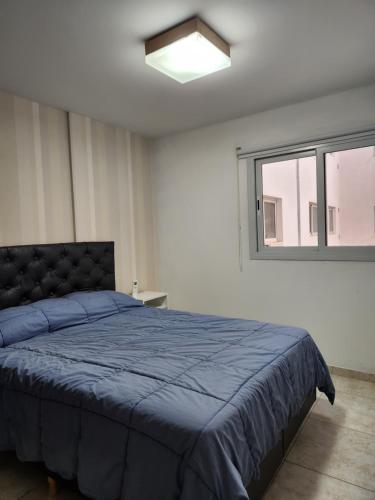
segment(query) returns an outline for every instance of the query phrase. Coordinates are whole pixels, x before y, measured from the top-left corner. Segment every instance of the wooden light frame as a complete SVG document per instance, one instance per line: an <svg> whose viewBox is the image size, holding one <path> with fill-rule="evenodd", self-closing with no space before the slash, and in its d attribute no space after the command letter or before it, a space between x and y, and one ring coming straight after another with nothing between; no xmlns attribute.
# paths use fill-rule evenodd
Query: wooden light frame
<svg viewBox="0 0 375 500"><path fill-rule="evenodd" d="M230 44L227 42L197 16L196 16L158 34L145 41L145 54L148 55L174 42L195 32L198 32L229 57L230 57Z"/></svg>

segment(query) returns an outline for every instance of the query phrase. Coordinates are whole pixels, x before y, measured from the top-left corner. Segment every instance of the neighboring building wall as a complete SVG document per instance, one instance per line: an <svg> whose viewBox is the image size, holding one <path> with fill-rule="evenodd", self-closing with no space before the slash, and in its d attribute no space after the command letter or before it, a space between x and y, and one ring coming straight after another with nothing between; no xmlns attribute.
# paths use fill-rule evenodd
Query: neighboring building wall
<svg viewBox="0 0 375 500"><path fill-rule="evenodd" d="M336 208L336 226L334 234L327 233L327 243L330 245L340 245L341 221L341 210L342 204L340 182L340 171L337 159L333 154L326 154L326 200L327 208L330 206Z"/></svg>
<svg viewBox="0 0 375 500"><path fill-rule="evenodd" d="M283 237L281 242L271 243L272 246L310 246L317 245L317 235L310 232L310 218L309 207L310 203L316 203L317 199L317 192L315 158L310 157L294 160L281 161L264 165L262 170L263 184L263 196L274 197L281 199L282 213L282 228Z"/></svg>
<svg viewBox="0 0 375 500"><path fill-rule="evenodd" d="M263 195L281 199L282 221L282 241L271 245L293 246L298 245L297 193L296 184L297 180L296 173L296 160L290 160L281 162L265 164L262 169L263 185Z"/></svg>
<svg viewBox="0 0 375 500"><path fill-rule="evenodd" d="M315 158L308 157L310 158L304 158L299 160L300 194L300 209L301 231L301 245L310 246L317 246L318 239L317 234L312 234L310 231L310 218L309 207L310 203L317 203L317 191L316 168L316 163Z"/></svg>
<svg viewBox="0 0 375 500"><path fill-rule="evenodd" d="M375 156L373 147L363 148L335 153L339 168L338 173L340 208L339 216L340 224L340 245L375 245L375 222L374 217L375 195Z"/></svg>

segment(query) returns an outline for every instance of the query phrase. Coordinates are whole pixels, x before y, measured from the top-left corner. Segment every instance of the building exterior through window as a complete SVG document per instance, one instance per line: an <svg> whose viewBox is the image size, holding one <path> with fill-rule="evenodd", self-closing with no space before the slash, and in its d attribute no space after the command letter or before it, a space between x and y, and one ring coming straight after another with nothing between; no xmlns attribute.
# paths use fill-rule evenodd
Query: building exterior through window
<svg viewBox="0 0 375 500"><path fill-rule="evenodd" d="M327 246L368 246L375 245L375 162L374 147L355 148L326 154L325 171ZM318 242L317 181L316 174L316 156L309 156L301 158L262 163L263 201L265 246L316 246Z"/></svg>

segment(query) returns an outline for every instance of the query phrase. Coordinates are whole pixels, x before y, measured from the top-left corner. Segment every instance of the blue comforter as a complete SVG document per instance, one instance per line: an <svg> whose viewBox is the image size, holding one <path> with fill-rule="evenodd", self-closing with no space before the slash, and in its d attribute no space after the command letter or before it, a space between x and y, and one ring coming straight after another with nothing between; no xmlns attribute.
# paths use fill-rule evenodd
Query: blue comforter
<svg viewBox="0 0 375 500"><path fill-rule="evenodd" d="M0 450L14 449L22 461L43 461L50 470L67 479L77 478L80 490L88 497L99 500L247 500L246 485L257 475L260 462L277 442L281 431L299 410L306 397L317 387L333 402L334 389L326 364L309 334L301 329L251 321L148 308L134 302L123 306L118 294L92 292L90 302L75 294L62 303L43 301L48 307L38 307L46 321L37 313L41 331L34 325L31 337L20 341L20 332L26 332L29 316L20 315L25 324L20 331L14 325L14 314L0 322L4 346L0 350ZM101 302L104 296L108 304L103 308Z"/></svg>

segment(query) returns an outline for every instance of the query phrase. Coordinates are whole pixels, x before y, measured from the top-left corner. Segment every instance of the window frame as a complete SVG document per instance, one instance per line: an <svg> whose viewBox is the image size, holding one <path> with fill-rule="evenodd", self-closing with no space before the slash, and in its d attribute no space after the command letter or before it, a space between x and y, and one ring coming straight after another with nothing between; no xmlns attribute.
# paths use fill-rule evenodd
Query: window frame
<svg viewBox="0 0 375 500"><path fill-rule="evenodd" d="M326 194L325 189L325 154L334 152L371 146L375 146L375 130L339 136L288 146L283 146L251 153L239 153L238 159L247 159L248 197L249 249L250 259L259 260L292 260L375 261L375 246L327 246ZM318 246L294 247L264 246L263 230L264 224L263 218L262 185L262 164L291 159L297 159L313 155L316 156L316 169L318 217Z"/></svg>

